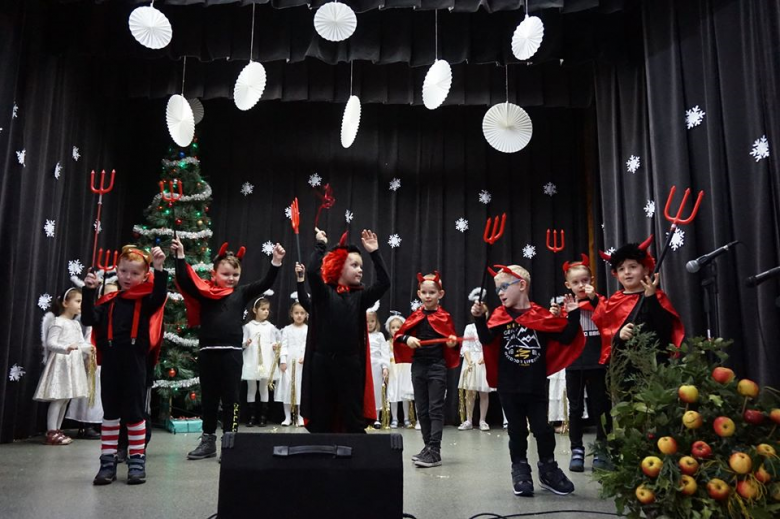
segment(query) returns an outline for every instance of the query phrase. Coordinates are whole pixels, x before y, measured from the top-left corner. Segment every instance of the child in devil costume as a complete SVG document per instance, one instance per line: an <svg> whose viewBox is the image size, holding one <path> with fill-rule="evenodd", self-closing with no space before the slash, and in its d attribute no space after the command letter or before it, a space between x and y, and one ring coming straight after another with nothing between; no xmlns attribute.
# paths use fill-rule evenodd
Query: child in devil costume
<svg viewBox="0 0 780 519"><path fill-rule="evenodd" d="M364 248L370 255L376 272L376 282L368 288L362 285L362 258L356 246L346 244L347 234L343 235L338 245L326 254L327 237L324 231L316 229L316 245L307 270L311 294L309 327L303 369L301 412L309 432L333 432L364 433L366 426L376 420L376 416L367 329L366 312L390 287L390 279L378 249L377 235L369 230L362 230L361 240Z"/></svg>
<svg viewBox="0 0 780 519"><path fill-rule="evenodd" d="M150 254L131 245L124 246L117 265L117 274L120 290L106 295L94 304L95 292L100 282L92 271L86 276L82 309L82 323L93 328L93 339L97 346L98 361L101 366L101 396L104 414L101 430L100 470L93 481L94 485L107 485L116 479L117 450L120 420L128 426L128 485L145 483L145 445L146 431L145 408L147 392L147 368L156 362L162 340L163 309L167 298L167 274L162 268L165 256L159 247L153 248ZM150 272L150 265L154 267L154 273Z"/></svg>
<svg viewBox="0 0 780 519"><path fill-rule="evenodd" d="M220 399L223 407L223 432L227 434L235 433L238 427L241 378L243 362L243 335L242 324L243 313L248 303L258 298L273 285L286 251L277 243L273 249L271 266L263 279L246 285L238 285L241 273L241 260L246 250L242 246L236 254L227 250L228 243L223 244L213 262L212 278L209 282L201 279L186 261L183 245L178 238L174 238L170 249L176 257L176 280L185 302L189 327L200 325L198 362L202 395L203 432L199 446L187 455L188 459L199 460L216 456L216 429Z"/></svg>
<svg viewBox="0 0 780 519"><path fill-rule="evenodd" d="M457 348L456 333L450 314L438 304L444 293L439 273L435 272L424 276L418 272L418 295L422 304L404 323L394 339L398 345L394 350L396 363L412 363L412 382L414 389L418 421L420 425L425 446L420 453L412 457L416 466L426 468L442 465L441 452L441 445L444 420L444 404L448 369L459 367L460 355ZM421 340L450 339L445 343L436 343L422 346Z"/></svg>
<svg viewBox="0 0 780 519"><path fill-rule="evenodd" d="M578 305L571 295L564 296L564 304L568 313L568 318L555 317L547 310L529 300L530 273L518 265L500 266L499 272L489 271L494 278L497 293L502 303L492 314L488 322L485 317L487 307L477 300L471 310L483 348L489 387L496 387L508 422L509 447L512 465L512 482L515 495L530 497L534 492L530 466L527 459L528 422L537 441L539 477L541 486L559 495L567 495L574 491L574 486L554 460L555 434L547 419L547 376L566 367L581 354L586 341L580 330L580 313Z"/></svg>

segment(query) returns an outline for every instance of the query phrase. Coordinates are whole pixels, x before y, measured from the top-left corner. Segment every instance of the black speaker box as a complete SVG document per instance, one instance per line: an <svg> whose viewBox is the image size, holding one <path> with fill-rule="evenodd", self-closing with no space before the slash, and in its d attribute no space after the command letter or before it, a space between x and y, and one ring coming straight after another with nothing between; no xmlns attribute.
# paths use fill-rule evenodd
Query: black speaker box
<svg viewBox="0 0 780 519"><path fill-rule="evenodd" d="M403 440L400 434L286 434L239 433L225 435L223 439L219 487L218 519L256 517L288 519L341 518L401 519L403 514L403 479L402 462Z"/></svg>

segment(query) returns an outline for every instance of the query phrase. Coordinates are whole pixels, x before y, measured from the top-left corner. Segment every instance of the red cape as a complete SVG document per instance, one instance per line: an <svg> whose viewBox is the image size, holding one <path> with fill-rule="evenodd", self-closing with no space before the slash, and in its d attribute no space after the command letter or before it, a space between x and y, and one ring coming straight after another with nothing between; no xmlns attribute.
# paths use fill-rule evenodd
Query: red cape
<svg viewBox="0 0 780 519"><path fill-rule="evenodd" d="M234 289L232 288L219 287L211 281L204 280L198 276L189 264L185 262L185 272L194 284L201 296L210 299L217 300L225 297L231 294ZM183 297L186 309L188 326L192 327L200 325L200 301L184 290L182 290L177 281L176 284L177 288Z"/></svg>
<svg viewBox="0 0 780 519"><path fill-rule="evenodd" d="M396 336L407 335L412 330L421 322L426 318L435 332L445 337L457 334L450 314L440 306L431 314L425 314L422 307L419 308L406 319ZM394 341L394 356L396 363L412 363L415 350L405 344L400 342ZM451 348L444 344L440 345L444 350L444 358L448 369L456 368L460 363L460 357L459 348L455 347Z"/></svg>
<svg viewBox="0 0 780 519"><path fill-rule="evenodd" d="M598 305L594 308L589 299L579 300L578 303L580 310L586 310L595 313L596 308L598 308L606 304L607 298L597 293ZM610 356L611 346L606 346L602 339L601 351L599 363L601 364L605 364ZM561 316L566 317L567 313L563 309ZM599 327L599 333L601 336L601 331ZM592 316L590 320L594 320Z"/></svg>
<svg viewBox="0 0 780 519"><path fill-rule="evenodd" d="M611 354L612 342L614 337L618 335L620 329L635 307L639 299L633 294L626 295L620 290L612 295L605 303L601 302L595 310L592 319L599 329L602 340L602 357L599 362L603 364L607 362ZM672 342L679 347L684 337L684 327L677 312L672 305L668 297L662 290L658 289L656 292L660 305L673 316Z"/></svg>
<svg viewBox="0 0 780 519"><path fill-rule="evenodd" d="M96 306L98 306L109 303L118 297L130 300L138 300L151 294L154 287L154 275L151 271L146 281L134 287L127 290L113 292L103 296L97 301ZM156 365L160 354L163 336L163 319L165 303L156 311L150 315L149 322L149 351L154 357ZM93 345L97 345L97 335L99 330L94 326L91 335L91 341ZM97 351L97 363L101 364L101 353L99 348Z"/></svg>
<svg viewBox="0 0 780 519"><path fill-rule="evenodd" d="M503 305L495 309L487 324L489 329L507 324L513 321L525 327L539 332L554 333L560 332L566 328L568 321L565 317L555 317L546 309L532 302L531 308L514 320ZM567 367L581 355L586 341L581 331L570 345L564 345L554 340L548 340L545 353L546 372L548 376ZM498 364L502 338L497 336L491 343L482 346L489 387L498 387Z"/></svg>

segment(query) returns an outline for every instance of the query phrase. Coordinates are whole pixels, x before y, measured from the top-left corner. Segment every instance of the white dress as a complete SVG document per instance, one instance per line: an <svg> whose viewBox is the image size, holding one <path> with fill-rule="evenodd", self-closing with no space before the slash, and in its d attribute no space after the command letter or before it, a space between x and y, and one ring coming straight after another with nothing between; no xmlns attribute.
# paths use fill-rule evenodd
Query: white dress
<svg viewBox="0 0 780 519"><path fill-rule="evenodd" d="M280 334L278 329L268 321L260 322L253 320L243 326L243 357L242 380L253 380L268 381L272 376L274 381L278 381L280 377L280 371L276 359L276 353L273 349L274 344L280 344ZM247 345L247 339L251 339L251 343Z"/></svg>
<svg viewBox="0 0 780 519"><path fill-rule="evenodd" d="M414 395L411 376L411 363L396 363L392 352L393 348L392 339L388 339L387 344L388 349L391 353L390 360L391 358L390 370L387 393L389 402L399 402L403 400L414 400Z"/></svg>
<svg viewBox="0 0 780 519"><path fill-rule="evenodd" d="M280 363L287 363L287 368L285 372L281 373L281 377L274 393L274 400L286 404L292 404L292 390L293 370L295 374L295 383L296 395L295 404L300 406L301 400L301 396L303 365L302 362L304 358L308 328L308 325L297 326L292 324L285 327L281 333L281 346Z"/></svg>
<svg viewBox="0 0 780 519"><path fill-rule="evenodd" d="M83 359L83 352L89 352L92 346L84 340L79 320L56 317L46 333L44 360L46 365L40 379L33 398L37 401L49 401L84 397L88 397L89 389L87 375ZM68 352L68 345L77 344L80 348Z"/></svg>
<svg viewBox="0 0 780 519"><path fill-rule="evenodd" d="M390 352L384 335L380 332L372 332L368 334L370 346L370 351L372 374L374 388L375 404L377 410L380 410L382 406L382 385L383 383L382 370L390 368Z"/></svg>
<svg viewBox="0 0 780 519"><path fill-rule="evenodd" d="M564 401L564 397L566 388L566 371L565 369L548 376L549 384L549 389L548 396L549 400L548 409L548 421L553 422L563 422L568 421L568 401ZM587 409L587 405L583 410L583 418L588 418ZM584 396L588 396L586 390Z"/></svg>
<svg viewBox="0 0 780 519"><path fill-rule="evenodd" d="M68 419L84 423L98 424L102 423L103 415L100 380L101 367L98 364L95 374L95 387L94 404L90 406L88 397L72 399L65 416ZM84 363L88 373L88 369L90 354L89 350L83 354ZM86 342L90 343L91 327L87 327L84 336Z"/></svg>
<svg viewBox="0 0 780 519"><path fill-rule="evenodd" d="M486 374L486 369L484 363L479 364L483 357L483 350L478 338L475 324L469 324L464 331L464 339L474 339L472 340L463 340L461 353L464 358L458 388L460 389L484 392L496 391L488 386ZM465 353L468 352L473 364L470 370L468 364L465 360Z"/></svg>

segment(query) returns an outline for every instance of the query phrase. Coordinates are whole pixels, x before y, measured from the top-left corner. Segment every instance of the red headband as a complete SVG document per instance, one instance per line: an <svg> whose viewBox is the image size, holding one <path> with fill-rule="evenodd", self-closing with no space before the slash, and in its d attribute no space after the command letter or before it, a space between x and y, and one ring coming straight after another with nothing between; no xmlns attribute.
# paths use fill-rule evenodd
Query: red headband
<svg viewBox="0 0 780 519"><path fill-rule="evenodd" d="M427 278L418 272L417 276L418 284L418 289L423 282L428 281L432 281L438 286L439 290L443 290L443 289L439 272L435 270L433 273L433 279Z"/></svg>
<svg viewBox="0 0 780 519"><path fill-rule="evenodd" d="M568 261L563 264L563 270L564 274L568 273L569 269L577 266L581 266L585 267L589 269L590 265L589 264L589 259L587 255L581 252L581 261L569 262Z"/></svg>
<svg viewBox="0 0 780 519"><path fill-rule="evenodd" d="M148 253L144 251L137 248L133 248L125 250L120 256L120 260L122 257L126 257L130 254L135 254L141 256L143 260L147 266L147 269L149 269L151 264L151 259Z"/></svg>
<svg viewBox="0 0 780 519"><path fill-rule="evenodd" d="M224 242L220 248L218 253L215 258L214 263L216 263L226 257L228 245L228 242ZM246 249L244 246L241 246L238 251L234 256L239 260L242 260L243 256L245 255Z"/></svg>
<svg viewBox="0 0 780 519"><path fill-rule="evenodd" d="M510 275L518 279L524 279L524 278L512 270L508 267L504 265L499 265L497 264L493 266L499 269L497 272L489 267L487 269L493 278L500 273L505 273Z"/></svg>
<svg viewBox="0 0 780 519"><path fill-rule="evenodd" d="M638 249L646 252L646 257L640 263L651 271L655 270L655 259L647 250L653 241L654 235L652 234L644 241L638 245ZM599 254L602 259L606 261L611 263L611 258L612 254L608 254L600 250L599 249Z"/></svg>

